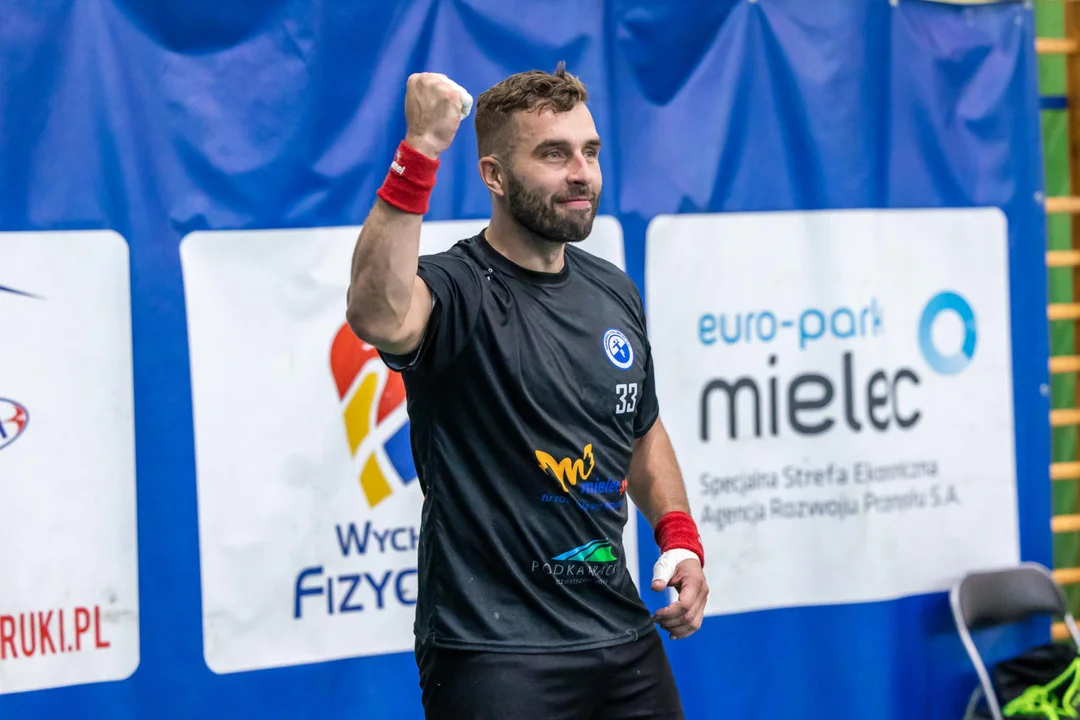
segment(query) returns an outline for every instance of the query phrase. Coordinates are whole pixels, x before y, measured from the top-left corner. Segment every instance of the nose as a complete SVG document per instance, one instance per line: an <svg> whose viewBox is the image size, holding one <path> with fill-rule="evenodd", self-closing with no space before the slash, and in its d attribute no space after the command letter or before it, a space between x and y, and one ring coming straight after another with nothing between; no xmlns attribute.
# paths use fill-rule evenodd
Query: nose
<svg viewBox="0 0 1080 720"><path fill-rule="evenodd" d="M590 179L590 167L589 160L580 152L575 152L567 166L567 182L573 184L588 184Z"/></svg>

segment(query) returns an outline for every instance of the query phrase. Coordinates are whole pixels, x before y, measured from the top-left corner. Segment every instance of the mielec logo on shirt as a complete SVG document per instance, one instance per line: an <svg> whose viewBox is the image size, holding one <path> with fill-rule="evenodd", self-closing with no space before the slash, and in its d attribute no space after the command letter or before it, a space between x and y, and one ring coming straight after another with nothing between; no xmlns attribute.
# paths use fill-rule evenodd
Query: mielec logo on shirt
<svg viewBox="0 0 1080 720"><path fill-rule="evenodd" d="M623 499L628 483L627 479L615 480L609 477L601 479L589 479L595 467L595 460L592 443L584 446L582 458L564 458L557 461L551 454L537 449L535 453L539 466L546 474L550 473L558 482L563 491L563 495L544 492L541 496L541 502L565 505L576 504L580 509L590 512L600 510L620 510L623 505ZM576 490L576 494L571 492L571 486Z"/></svg>
<svg viewBox="0 0 1080 720"><path fill-rule="evenodd" d="M534 451L540 468L551 472L559 482L564 492L568 492L567 481L572 485L576 485L579 477L583 480L589 477L595 465L595 461L591 443L584 446L582 458L573 460L565 458L557 462L552 455L540 450ZM584 467L586 459L588 463L588 468Z"/></svg>

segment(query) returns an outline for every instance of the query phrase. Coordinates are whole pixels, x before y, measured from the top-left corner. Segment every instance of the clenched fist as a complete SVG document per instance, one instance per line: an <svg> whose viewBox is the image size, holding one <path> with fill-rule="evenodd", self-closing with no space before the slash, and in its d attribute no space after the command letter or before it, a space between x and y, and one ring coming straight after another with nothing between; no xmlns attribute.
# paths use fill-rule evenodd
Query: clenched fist
<svg viewBox="0 0 1080 720"><path fill-rule="evenodd" d="M444 75L437 73L416 73L408 77L405 104L407 126L406 143L418 151L433 158L448 148L456 134L461 121L468 114L473 100L466 91Z"/></svg>

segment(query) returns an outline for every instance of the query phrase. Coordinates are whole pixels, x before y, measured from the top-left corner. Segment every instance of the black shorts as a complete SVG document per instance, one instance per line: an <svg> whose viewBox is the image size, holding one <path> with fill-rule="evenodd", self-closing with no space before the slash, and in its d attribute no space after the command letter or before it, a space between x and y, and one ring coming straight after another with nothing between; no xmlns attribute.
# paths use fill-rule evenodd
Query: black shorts
<svg viewBox="0 0 1080 720"><path fill-rule="evenodd" d="M678 692L659 633L654 631L627 643L593 650L539 654L464 651L422 646L415 648L425 716L429 720L618 720L626 719L682 720L684 716Z"/></svg>

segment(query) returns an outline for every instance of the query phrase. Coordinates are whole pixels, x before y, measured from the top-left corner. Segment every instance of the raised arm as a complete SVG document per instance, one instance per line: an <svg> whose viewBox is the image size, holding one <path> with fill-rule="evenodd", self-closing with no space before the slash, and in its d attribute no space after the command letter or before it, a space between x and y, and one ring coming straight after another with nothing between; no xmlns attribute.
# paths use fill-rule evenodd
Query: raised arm
<svg viewBox="0 0 1080 720"><path fill-rule="evenodd" d="M461 121L466 100L460 88L440 74L422 73L408 77L405 103L407 136L399 147L377 200L364 223L353 253L346 316L349 326L359 338L388 353L402 355L412 352L422 339L432 309L432 297L428 287L417 275L421 221L427 210L427 198L434 183L439 155L451 144Z"/></svg>

